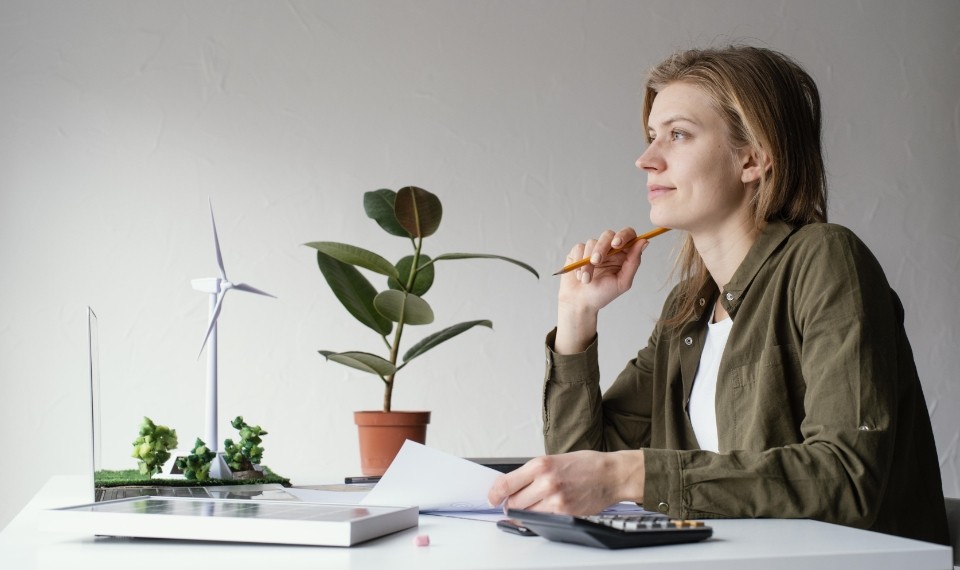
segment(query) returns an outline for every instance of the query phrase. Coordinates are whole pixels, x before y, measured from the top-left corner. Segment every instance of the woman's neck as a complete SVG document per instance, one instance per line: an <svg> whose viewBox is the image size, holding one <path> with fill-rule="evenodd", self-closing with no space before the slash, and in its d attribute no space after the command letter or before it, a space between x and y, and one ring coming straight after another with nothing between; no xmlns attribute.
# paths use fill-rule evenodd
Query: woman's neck
<svg viewBox="0 0 960 570"><path fill-rule="evenodd" d="M756 240L760 232L753 220L748 218L740 220L729 226L714 232L693 233L692 236L695 246L711 276L721 290L729 282Z"/></svg>

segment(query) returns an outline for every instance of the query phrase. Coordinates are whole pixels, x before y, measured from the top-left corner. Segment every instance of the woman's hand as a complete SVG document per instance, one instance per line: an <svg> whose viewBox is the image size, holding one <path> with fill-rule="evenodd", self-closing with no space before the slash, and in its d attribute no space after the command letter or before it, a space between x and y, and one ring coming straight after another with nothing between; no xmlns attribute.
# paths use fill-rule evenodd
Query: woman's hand
<svg viewBox="0 0 960 570"><path fill-rule="evenodd" d="M613 452L580 451L563 454L543 456L534 459L518 469L497 478L488 493L488 500L492 506L503 504L505 510L509 508L524 509L575 515L589 515L598 513L609 506L624 500L643 502L644 462L642 450Z"/></svg>
<svg viewBox="0 0 960 570"><path fill-rule="evenodd" d="M610 255L611 250L621 246L636 237L635 229L627 227L617 233L607 229L598 239L575 245L566 258L568 264L587 257L591 257L591 263L562 275L558 298L558 314L557 333L554 350L562 355L583 351L596 333L596 323L598 311L631 288L635 276L640 266L641 255L648 244L648 240L641 240L626 250Z"/></svg>

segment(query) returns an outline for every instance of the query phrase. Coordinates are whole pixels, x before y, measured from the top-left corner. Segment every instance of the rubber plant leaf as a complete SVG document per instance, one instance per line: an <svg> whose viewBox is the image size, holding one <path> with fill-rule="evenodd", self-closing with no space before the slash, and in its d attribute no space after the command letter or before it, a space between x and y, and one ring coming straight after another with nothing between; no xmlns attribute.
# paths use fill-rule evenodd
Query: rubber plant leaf
<svg viewBox="0 0 960 570"><path fill-rule="evenodd" d="M350 314L359 321L379 334L385 336L391 332L393 327L392 322L381 315L374 306L374 299L378 292L363 275L353 266L342 262L318 250L317 255L318 265L325 279L337 298Z"/></svg>
<svg viewBox="0 0 960 570"><path fill-rule="evenodd" d="M383 377L396 373L396 367L392 363L381 357L370 353L355 351L337 353L335 352L320 350L318 352L329 360L342 364L346 366Z"/></svg>
<svg viewBox="0 0 960 570"><path fill-rule="evenodd" d="M395 207L396 192L389 189L382 189L374 191L366 192L363 199L364 207L367 216L377 222L380 227L390 234L396 236L409 238L412 236L398 223L394 209Z"/></svg>
<svg viewBox="0 0 960 570"><path fill-rule="evenodd" d="M375 272L395 279L399 278L399 274L393 264L379 255L363 248L343 243L323 241L319 242L310 242L305 245L336 259L340 262L365 268Z"/></svg>
<svg viewBox="0 0 960 570"><path fill-rule="evenodd" d="M457 324L440 331L432 334L424 338L409 349L403 356L404 363L406 363L436 346L476 326L484 326L492 329L492 322L489 320L475 320Z"/></svg>
<svg viewBox="0 0 960 570"><path fill-rule="evenodd" d="M409 186L400 189L397 194L394 206L396 218L399 223L411 236L420 238L427 237L435 233L439 226L442 216L442 204L437 196L419 187Z"/></svg>
<svg viewBox="0 0 960 570"><path fill-rule="evenodd" d="M434 317L433 311L427 302L418 296L396 290L388 290L378 293L373 301L375 309L383 316L395 322L402 322L411 325L420 325L433 323Z"/></svg>
<svg viewBox="0 0 960 570"><path fill-rule="evenodd" d="M525 263L515 259L503 256L491 254L463 253L450 253L440 255L433 259L433 263L443 260L468 259L478 258L499 259L519 266L530 272L539 279L539 275L535 269L529 265ZM424 265L421 263L421 269L424 269Z"/></svg>
<svg viewBox="0 0 960 570"><path fill-rule="evenodd" d="M433 283L435 275L435 270L428 255L420 255L419 262L422 269L418 271L410 292L418 296L423 296L431 287ZM392 289L404 290L409 279L410 272L412 271L414 255L403 257L395 266L400 276L400 281L392 278L388 279L388 286Z"/></svg>

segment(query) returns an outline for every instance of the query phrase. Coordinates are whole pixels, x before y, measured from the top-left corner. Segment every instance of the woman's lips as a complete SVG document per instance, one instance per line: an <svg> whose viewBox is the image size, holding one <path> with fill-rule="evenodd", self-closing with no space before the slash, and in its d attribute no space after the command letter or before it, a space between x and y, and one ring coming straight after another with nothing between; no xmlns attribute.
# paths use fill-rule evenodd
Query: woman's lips
<svg viewBox="0 0 960 570"><path fill-rule="evenodd" d="M648 185L648 201L652 201L657 198L675 189L674 188L658 185Z"/></svg>

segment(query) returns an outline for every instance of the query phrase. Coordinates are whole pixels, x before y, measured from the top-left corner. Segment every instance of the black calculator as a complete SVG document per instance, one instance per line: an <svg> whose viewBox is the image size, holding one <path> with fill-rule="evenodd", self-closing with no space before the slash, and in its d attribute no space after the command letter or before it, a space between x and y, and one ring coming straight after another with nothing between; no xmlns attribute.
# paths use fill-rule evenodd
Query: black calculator
<svg viewBox="0 0 960 570"><path fill-rule="evenodd" d="M514 509L509 509L506 515L529 535L533 533L553 541L572 543L601 548L614 549L696 542L712 536L712 529L701 521L679 520L657 514L615 513L590 516L574 516ZM510 522L501 525L506 530Z"/></svg>

